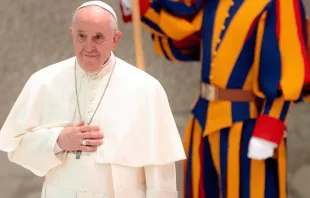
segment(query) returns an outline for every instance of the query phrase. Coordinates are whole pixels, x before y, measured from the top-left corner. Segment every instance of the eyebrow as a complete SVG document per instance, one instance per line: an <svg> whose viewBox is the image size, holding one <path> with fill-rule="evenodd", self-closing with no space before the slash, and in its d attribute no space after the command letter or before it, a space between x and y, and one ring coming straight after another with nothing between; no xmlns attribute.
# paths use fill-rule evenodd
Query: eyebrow
<svg viewBox="0 0 310 198"><path fill-rule="evenodd" d="M76 31L79 33L85 33L85 31L81 30ZM97 32L96 35L105 35L103 33L99 32Z"/></svg>

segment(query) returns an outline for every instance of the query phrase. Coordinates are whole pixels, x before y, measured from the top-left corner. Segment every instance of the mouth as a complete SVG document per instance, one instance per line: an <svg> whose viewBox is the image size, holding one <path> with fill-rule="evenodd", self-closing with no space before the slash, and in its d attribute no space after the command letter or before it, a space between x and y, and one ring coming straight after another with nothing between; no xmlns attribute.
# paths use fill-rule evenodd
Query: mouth
<svg viewBox="0 0 310 198"><path fill-rule="evenodd" d="M91 55L93 54L87 55L89 54L83 54L84 56L89 57L97 57L98 55L97 54Z"/></svg>

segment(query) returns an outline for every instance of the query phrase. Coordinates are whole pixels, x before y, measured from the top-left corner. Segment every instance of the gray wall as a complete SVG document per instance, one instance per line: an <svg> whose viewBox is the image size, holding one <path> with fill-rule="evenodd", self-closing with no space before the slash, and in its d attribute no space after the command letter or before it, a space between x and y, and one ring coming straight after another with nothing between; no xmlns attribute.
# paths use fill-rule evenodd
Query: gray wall
<svg viewBox="0 0 310 198"><path fill-rule="evenodd" d="M32 73L48 65L73 56L73 52L68 30L71 20L71 16L75 8L83 2L83 0L56 0L52 1L26 0L1 0L0 14L1 22L0 36L1 40L0 57L0 77L1 81L0 88L0 126L1 126L26 81ZM154 54L148 33L144 33L144 40L147 71L155 77L159 79L166 90L182 137L188 117L189 108L196 95L199 81L199 69L198 64L172 64ZM289 122L289 158L288 167L290 196L296 198L310 197L310 188L307 188L310 181L310 151L309 147L310 138L308 126L310 113L310 107L305 105L299 105L292 110ZM38 198L40 193L42 180L31 173L15 164L9 163L5 153L0 153L0 198ZM120 22L120 28L124 34L121 43L115 53L121 58L133 64L135 63L135 53L131 25L125 25ZM106 0L111 5L119 13L118 0ZM180 163L177 164L178 173L182 173ZM310 12L310 1L306 0L307 8ZM178 174L179 188L182 176Z"/></svg>

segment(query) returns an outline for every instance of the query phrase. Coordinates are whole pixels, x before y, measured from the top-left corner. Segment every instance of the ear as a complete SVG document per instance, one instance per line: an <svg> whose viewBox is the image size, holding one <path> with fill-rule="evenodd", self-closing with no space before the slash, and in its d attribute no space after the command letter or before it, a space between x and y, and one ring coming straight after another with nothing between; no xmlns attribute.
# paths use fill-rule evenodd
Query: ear
<svg viewBox="0 0 310 198"><path fill-rule="evenodd" d="M73 32L72 25L69 29L69 33L70 33L72 40L73 38Z"/></svg>
<svg viewBox="0 0 310 198"><path fill-rule="evenodd" d="M115 50L118 44L118 43L120 40L122 36L122 32L117 30L115 33L115 34L113 39L112 50Z"/></svg>

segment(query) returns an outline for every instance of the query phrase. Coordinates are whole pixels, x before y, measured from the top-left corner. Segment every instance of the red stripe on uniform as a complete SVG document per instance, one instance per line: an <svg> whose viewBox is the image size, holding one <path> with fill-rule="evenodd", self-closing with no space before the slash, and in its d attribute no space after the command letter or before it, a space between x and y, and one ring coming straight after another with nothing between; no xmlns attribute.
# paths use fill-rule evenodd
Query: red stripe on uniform
<svg viewBox="0 0 310 198"><path fill-rule="evenodd" d="M301 49L304 63L305 67L305 73L304 80L304 84L306 84L310 83L310 72L308 56L306 46L307 48L306 44L304 44L303 32L302 17L301 19L300 8L300 4L299 0L294 0L294 9L296 21L296 23L298 31L298 35Z"/></svg>
<svg viewBox="0 0 310 198"><path fill-rule="evenodd" d="M275 2L276 6L276 33L278 41L279 44L279 37L281 29L281 24L280 20L281 22L280 15L280 0L278 0Z"/></svg>

